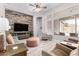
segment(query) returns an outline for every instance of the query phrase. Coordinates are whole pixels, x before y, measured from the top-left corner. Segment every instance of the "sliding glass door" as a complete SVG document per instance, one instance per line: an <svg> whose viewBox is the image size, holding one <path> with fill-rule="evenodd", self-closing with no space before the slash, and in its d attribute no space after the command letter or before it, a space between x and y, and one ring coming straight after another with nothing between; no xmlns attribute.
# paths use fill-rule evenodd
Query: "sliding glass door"
<svg viewBox="0 0 79 59"><path fill-rule="evenodd" d="M60 20L55 20L54 23L54 33L58 34L62 34L61 33L66 35L69 36L74 35L75 36L79 36L79 15L74 15L76 16L71 16L59 19Z"/></svg>
<svg viewBox="0 0 79 59"><path fill-rule="evenodd" d="M61 26L60 26L63 30L63 32L68 33L72 33L70 32L75 33L75 20L73 19L69 19L67 20L62 21L63 25Z"/></svg>
<svg viewBox="0 0 79 59"><path fill-rule="evenodd" d="M75 33L75 21L74 17L67 17L69 18L65 18L61 20L60 18L60 32L62 32L66 34L67 35L70 33Z"/></svg>
<svg viewBox="0 0 79 59"><path fill-rule="evenodd" d="M78 34L79 36L79 15L71 17L69 17L60 19L60 32L62 32L68 35L68 34L73 33Z"/></svg>

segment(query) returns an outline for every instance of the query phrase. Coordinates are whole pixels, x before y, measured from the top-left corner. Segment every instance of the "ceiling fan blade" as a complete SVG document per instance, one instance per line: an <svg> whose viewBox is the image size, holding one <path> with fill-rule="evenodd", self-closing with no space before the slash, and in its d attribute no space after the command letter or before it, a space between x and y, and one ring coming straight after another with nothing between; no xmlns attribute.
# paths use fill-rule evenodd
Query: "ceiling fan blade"
<svg viewBox="0 0 79 59"><path fill-rule="evenodd" d="M31 4L28 5L31 6L35 7L35 5Z"/></svg>
<svg viewBox="0 0 79 59"><path fill-rule="evenodd" d="M48 8L46 6L44 7L39 7L42 8L46 8L44 9Z"/></svg>

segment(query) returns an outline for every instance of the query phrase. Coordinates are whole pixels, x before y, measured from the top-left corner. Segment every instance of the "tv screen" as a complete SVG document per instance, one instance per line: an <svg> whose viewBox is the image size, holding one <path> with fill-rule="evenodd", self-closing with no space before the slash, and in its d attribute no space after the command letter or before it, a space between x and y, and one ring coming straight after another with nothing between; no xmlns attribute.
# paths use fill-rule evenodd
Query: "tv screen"
<svg viewBox="0 0 79 59"><path fill-rule="evenodd" d="M28 31L28 24L24 24L18 23L14 23L14 31Z"/></svg>

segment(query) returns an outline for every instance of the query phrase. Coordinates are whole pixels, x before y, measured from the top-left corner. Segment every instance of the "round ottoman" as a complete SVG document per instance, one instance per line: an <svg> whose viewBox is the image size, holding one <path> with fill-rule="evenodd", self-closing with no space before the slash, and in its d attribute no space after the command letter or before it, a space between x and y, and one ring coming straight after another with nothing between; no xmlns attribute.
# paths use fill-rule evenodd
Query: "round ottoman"
<svg viewBox="0 0 79 59"><path fill-rule="evenodd" d="M35 47L39 45L40 41L41 40L37 37L32 37L26 40L27 42L27 46L30 47Z"/></svg>

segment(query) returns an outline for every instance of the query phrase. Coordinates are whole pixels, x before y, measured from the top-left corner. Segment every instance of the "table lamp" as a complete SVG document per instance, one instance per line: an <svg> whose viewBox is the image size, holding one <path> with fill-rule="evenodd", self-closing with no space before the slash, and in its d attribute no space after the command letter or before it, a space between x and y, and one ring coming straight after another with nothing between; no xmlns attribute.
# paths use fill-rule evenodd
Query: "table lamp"
<svg viewBox="0 0 79 59"><path fill-rule="evenodd" d="M6 31L9 31L10 28L8 19L6 18L0 17L0 52L2 52L6 50Z"/></svg>

